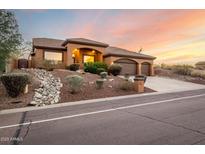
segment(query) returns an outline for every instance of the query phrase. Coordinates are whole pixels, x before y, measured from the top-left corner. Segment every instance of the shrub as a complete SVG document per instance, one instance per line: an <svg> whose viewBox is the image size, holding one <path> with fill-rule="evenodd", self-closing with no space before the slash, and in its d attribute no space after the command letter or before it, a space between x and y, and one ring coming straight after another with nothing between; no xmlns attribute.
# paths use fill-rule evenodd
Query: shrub
<svg viewBox="0 0 205 154"><path fill-rule="evenodd" d="M72 70L70 71L75 71L79 70L80 65L75 63L76 64L72 64L67 67L67 69Z"/></svg>
<svg viewBox="0 0 205 154"><path fill-rule="evenodd" d="M121 71L122 67L118 64L113 64L109 66L108 72L115 76L119 75Z"/></svg>
<svg viewBox="0 0 205 154"><path fill-rule="evenodd" d="M55 66L54 61L50 60L44 60L43 63L43 68L47 70L48 71L53 71L53 70Z"/></svg>
<svg viewBox="0 0 205 154"><path fill-rule="evenodd" d="M102 62L93 62L95 63L91 62L87 62L89 63L85 63L84 66L84 70L85 72L89 72L92 73L97 74L97 69L99 68L103 68L105 72L106 70L107 72L107 64L106 64Z"/></svg>
<svg viewBox="0 0 205 154"><path fill-rule="evenodd" d="M25 88L25 87L29 82L30 79L28 74L26 73L8 73L10 74L5 74L0 76L0 79L3 84L4 85L9 96L14 97L20 96L18 95L23 92Z"/></svg>
<svg viewBox="0 0 205 154"><path fill-rule="evenodd" d="M199 77L203 79L205 79L205 71L195 70L191 72L191 76L194 77Z"/></svg>
<svg viewBox="0 0 205 154"><path fill-rule="evenodd" d="M171 70L173 68L171 67L173 66L162 63L161 66L162 69Z"/></svg>
<svg viewBox="0 0 205 154"><path fill-rule="evenodd" d="M70 75L66 77L66 79L68 83L71 90L72 95L73 94L79 92L81 87L82 87L83 83L83 77L82 77L78 75Z"/></svg>
<svg viewBox="0 0 205 154"><path fill-rule="evenodd" d="M103 88L104 80L102 79L97 79L96 82L96 88L98 89L102 89Z"/></svg>
<svg viewBox="0 0 205 154"><path fill-rule="evenodd" d="M205 61L202 61L195 64L195 66L196 68L201 70L205 70Z"/></svg>
<svg viewBox="0 0 205 154"><path fill-rule="evenodd" d="M85 72L96 73L97 68L92 64L94 63L88 62L86 63L84 63L84 70Z"/></svg>
<svg viewBox="0 0 205 154"><path fill-rule="evenodd" d="M103 68L97 68L96 73L100 75L101 72L105 72L107 71Z"/></svg>
<svg viewBox="0 0 205 154"><path fill-rule="evenodd" d="M108 73L106 72L101 72L100 75L101 78L103 79L107 78Z"/></svg>
<svg viewBox="0 0 205 154"><path fill-rule="evenodd" d="M133 90L133 83L127 79L123 79L125 80L120 84L120 89L123 90L128 91Z"/></svg>
<svg viewBox="0 0 205 154"><path fill-rule="evenodd" d="M174 65L172 69L174 72L175 73L182 75L191 75L191 74L193 67L189 65Z"/></svg>

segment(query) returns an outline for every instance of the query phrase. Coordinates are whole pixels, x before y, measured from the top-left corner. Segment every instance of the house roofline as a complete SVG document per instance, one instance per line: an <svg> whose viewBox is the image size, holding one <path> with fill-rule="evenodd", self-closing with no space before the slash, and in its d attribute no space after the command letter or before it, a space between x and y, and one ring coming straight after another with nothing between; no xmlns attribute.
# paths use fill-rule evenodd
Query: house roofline
<svg viewBox="0 0 205 154"><path fill-rule="evenodd" d="M91 46L104 47L105 48L109 46L108 44L101 45L96 43L97 44L93 43L89 43L77 41L75 41L67 39L68 40L65 40L62 44L62 46L64 46L68 44L68 43L75 44L89 45Z"/></svg>
<svg viewBox="0 0 205 154"><path fill-rule="evenodd" d="M113 54L107 54L102 56L104 57L104 58L112 56L124 57L128 58L132 58L145 59L154 60L157 58L155 57L145 57L135 56L127 55Z"/></svg>
<svg viewBox="0 0 205 154"><path fill-rule="evenodd" d="M54 47L40 46L33 46L33 51L34 49L35 48L40 49L38 48L43 49L50 49L59 50L66 51L66 48L60 48Z"/></svg>

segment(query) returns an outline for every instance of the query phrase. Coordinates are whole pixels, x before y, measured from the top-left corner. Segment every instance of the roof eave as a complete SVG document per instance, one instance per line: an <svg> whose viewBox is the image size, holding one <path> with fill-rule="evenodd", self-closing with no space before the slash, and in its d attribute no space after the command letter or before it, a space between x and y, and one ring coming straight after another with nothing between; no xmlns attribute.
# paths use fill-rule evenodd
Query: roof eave
<svg viewBox="0 0 205 154"><path fill-rule="evenodd" d="M81 42L69 40L65 40L62 44L62 46L65 46L69 43L77 44L88 45L92 46L105 47L105 48L109 46L108 44L103 44L105 45L101 44L103 45L92 43Z"/></svg>
<svg viewBox="0 0 205 154"><path fill-rule="evenodd" d="M33 51L35 47L36 48L40 48L45 49L49 49L62 50L66 50L66 48L54 47L43 46L39 46L33 45Z"/></svg>
<svg viewBox="0 0 205 154"><path fill-rule="evenodd" d="M155 57L143 57L128 55L114 54L108 53L110 54L106 54L102 56L105 57L105 58L111 56L125 57L129 58L133 58L144 59L154 60L157 58Z"/></svg>

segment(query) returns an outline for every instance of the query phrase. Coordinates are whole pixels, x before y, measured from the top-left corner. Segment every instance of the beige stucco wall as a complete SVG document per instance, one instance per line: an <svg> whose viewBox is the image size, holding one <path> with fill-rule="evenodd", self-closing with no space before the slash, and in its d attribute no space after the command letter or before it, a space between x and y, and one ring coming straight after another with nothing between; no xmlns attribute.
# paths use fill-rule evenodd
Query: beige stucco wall
<svg viewBox="0 0 205 154"><path fill-rule="evenodd" d="M150 65L150 75L152 76L154 75L154 71L153 64L154 63L153 60L145 59L131 58L122 57L112 56L108 56L110 57L105 57L104 60L105 63L109 65L110 65L115 61L121 59L129 59L134 61L137 62L137 71L136 71L138 75L141 75L141 67L142 63L149 63Z"/></svg>

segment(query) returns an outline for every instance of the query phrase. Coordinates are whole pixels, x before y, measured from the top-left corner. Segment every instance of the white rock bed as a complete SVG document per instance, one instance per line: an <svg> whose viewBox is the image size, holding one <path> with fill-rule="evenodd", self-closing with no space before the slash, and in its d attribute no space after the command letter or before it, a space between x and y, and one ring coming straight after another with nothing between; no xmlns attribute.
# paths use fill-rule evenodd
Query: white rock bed
<svg viewBox="0 0 205 154"><path fill-rule="evenodd" d="M36 89L35 88L35 93L33 97L33 99L30 103L30 105L39 106L43 106L51 104L59 103L60 99L60 90L63 85L61 82L60 78L56 78L49 72L45 70L41 69L27 69L27 71L33 74L40 82L40 87Z"/></svg>

